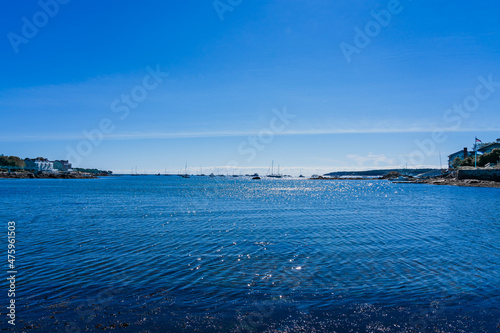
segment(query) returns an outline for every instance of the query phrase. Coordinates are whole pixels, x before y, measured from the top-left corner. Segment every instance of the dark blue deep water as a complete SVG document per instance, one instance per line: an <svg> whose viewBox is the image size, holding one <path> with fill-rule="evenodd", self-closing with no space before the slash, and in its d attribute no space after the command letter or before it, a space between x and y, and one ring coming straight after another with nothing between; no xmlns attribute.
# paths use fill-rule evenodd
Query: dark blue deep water
<svg viewBox="0 0 500 333"><path fill-rule="evenodd" d="M190 178L143 176L124 176L87 180L0 180L0 220L5 236L8 221L16 221L17 254L16 330L58 332L114 331L141 332L500 332L500 189L403 184L394 184L384 181L323 181L272 179L254 180L239 178ZM1 327L8 330L6 311L8 286L5 282L1 297ZM6 236L4 241L3 252L7 252Z"/></svg>

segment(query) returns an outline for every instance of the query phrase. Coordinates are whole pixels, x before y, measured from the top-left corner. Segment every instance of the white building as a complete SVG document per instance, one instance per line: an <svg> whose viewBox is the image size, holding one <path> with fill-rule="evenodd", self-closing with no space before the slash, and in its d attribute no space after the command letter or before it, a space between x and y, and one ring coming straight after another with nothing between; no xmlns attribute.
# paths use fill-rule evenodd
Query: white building
<svg viewBox="0 0 500 333"><path fill-rule="evenodd" d="M25 169L37 171L54 172L54 167L53 162L50 161L44 158L38 158L36 159L25 159Z"/></svg>

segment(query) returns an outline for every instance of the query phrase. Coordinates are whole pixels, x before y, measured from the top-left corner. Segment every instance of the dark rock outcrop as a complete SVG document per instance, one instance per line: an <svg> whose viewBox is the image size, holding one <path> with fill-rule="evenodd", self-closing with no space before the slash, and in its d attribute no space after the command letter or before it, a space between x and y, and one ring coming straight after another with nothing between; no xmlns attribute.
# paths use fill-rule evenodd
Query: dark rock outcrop
<svg viewBox="0 0 500 333"><path fill-rule="evenodd" d="M41 173L19 172L0 172L0 178L23 179L32 179L36 178L47 179L92 179L97 177L87 173L76 172L64 173Z"/></svg>
<svg viewBox="0 0 500 333"><path fill-rule="evenodd" d="M402 175L402 174L398 172L394 171L392 171L388 173L383 176L382 175L382 179L396 179L403 176Z"/></svg>

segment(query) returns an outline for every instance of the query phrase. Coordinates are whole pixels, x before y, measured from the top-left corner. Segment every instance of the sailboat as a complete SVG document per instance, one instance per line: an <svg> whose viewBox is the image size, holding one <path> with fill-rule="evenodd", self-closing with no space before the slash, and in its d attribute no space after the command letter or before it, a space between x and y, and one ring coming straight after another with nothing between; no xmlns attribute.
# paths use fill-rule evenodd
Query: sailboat
<svg viewBox="0 0 500 333"><path fill-rule="evenodd" d="M299 178L305 178L302 174L302 169L300 169L300 173Z"/></svg>
<svg viewBox="0 0 500 333"><path fill-rule="evenodd" d="M274 161L272 161L271 172L271 174L268 174L267 177L274 178L280 178L284 177L279 173L279 165L278 168L278 173L276 174L274 174Z"/></svg>
<svg viewBox="0 0 500 333"><path fill-rule="evenodd" d="M187 172L187 163L186 161L185 169L185 173L182 175L180 175L184 178L190 178L190 176Z"/></svg>

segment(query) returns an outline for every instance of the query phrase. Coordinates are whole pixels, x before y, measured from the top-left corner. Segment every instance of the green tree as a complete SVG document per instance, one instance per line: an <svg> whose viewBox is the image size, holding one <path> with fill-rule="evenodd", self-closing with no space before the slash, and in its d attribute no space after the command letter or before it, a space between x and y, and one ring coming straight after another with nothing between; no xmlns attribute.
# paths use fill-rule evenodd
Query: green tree
<svg viewBox="0 0 500 333"><path fill-rule="evenodd" d="M24 161L18 157L16 156L2 156L4 155L0 156L0 166L11 167L23 168L25 165Z"/></svg>
<svg viewBox="0 0 500 333"><path fill-rule="evenodd" d="M460 157L457 156L452 162L452 164L451 164L453 168L456 168L460 166L462 162L462 158L461 160Z"/></svg>
<svg viewBox="0 0 500 333"><path fill-rule="evenodd" d="M473 166L475 165L475 161L473 157L469 156L468 157L462 160L460 166Z"/></svg>
<svg viewBox="0 0 500 333"><path fill-rule="evenodd" d="M489 153L484 154L478 157L478 166L484 167L486 164L491 163L495 164L499 162L500 158L500 149L496 148Z"/></svg>

